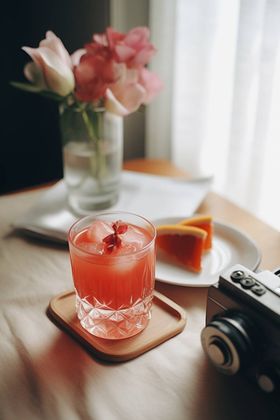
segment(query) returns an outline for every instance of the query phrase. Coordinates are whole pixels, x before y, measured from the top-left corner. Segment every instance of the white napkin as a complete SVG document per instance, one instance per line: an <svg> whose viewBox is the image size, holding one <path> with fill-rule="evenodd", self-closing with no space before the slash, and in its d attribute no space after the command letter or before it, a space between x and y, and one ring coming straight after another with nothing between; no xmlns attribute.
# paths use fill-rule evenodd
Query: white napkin
<svg viewBox="0 0 280 420"><path fill-rule="evenodd" d="M129 211L143 216L151 220L171 216L180 216L187 217L194 213L204 198L211 184L212 178L201 178L188 181L184 179L144 174L130 171L123 171L122 176L122 186L119 201L107 211L121 210L119 211ZM32 208L13 223L14 227L25 231L32 234L42 236L48 239L65 242L67 239L67 233L71 225L77 220L77 216L72 213L67 203L67 192L63 179L45 192L43 192L39 200Z"/></svg>

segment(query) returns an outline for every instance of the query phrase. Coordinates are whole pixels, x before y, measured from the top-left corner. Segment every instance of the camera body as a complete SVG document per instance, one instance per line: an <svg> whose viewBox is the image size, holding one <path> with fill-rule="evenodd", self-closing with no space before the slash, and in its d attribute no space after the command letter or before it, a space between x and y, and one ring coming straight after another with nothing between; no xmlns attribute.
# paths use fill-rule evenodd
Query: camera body
<svg viewBox="0 0 280 420"><path fill-rule="evenodd" d="M243 373L263 391L267 393L279 396L280 392L280 281L280 269L274 273L266 271L256 273L251 271L240 264L236 264L223 272L220 276L218 283L210 287L208 293L206 316L206 325L201 333L201 340L203 348L213 365L221 372L228 375Z"/></svg>

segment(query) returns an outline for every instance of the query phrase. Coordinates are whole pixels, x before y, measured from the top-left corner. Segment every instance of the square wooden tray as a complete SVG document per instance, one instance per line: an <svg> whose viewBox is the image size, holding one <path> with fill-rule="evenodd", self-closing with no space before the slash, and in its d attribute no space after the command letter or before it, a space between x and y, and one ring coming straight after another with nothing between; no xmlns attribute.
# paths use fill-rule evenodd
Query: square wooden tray
<svg viewBox="0 0 280 420"><path fill-rule="evenodd" d="M80 342L91 352L96 356L104 360L115 362L123 362L134 358L155 347L174 336L178 334L184 329L186 322L186 316L184 311L179 305L155 290L152 309L152 317L147 326L141 333L129 338L117 340L109 340L96 337L89 333L81 326L76 314L75 307L75 291L69 291L58 295L51 299L48 309L48 313L53 320L68 333Z"/></svg>

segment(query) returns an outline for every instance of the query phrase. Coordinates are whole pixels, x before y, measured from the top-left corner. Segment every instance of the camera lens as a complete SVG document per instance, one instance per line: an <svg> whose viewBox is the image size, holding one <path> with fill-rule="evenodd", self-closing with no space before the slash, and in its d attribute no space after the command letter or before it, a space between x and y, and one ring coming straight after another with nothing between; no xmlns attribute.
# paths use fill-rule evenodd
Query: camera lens
<svg viewBox="0 0 280 420"><path fill-rule="evenodd" d="M254 326L250 319L242 313L230 311L227 311L217 316L202 330L201 339L203 349L217 369L226 374L233 375L239 371L245 364L247 365L253 361L255 352L254 345L256 341L256 331Z"/></svg>
<svg viewBox="0 0 280 420"><path fill-rule="evenodd" d="M232 360L232 355L227 346L219 337L215 336L210 342L208 348L208 355L213 363L217 365L222 365L220 366L228 365Z"/></svg>

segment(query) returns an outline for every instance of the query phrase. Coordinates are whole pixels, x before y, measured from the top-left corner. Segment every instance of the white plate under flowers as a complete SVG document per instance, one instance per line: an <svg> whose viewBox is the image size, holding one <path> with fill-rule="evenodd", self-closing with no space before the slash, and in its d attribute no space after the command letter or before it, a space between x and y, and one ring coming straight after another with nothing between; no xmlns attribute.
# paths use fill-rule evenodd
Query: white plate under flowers
<svg viewBox="0 0 280 420"><path fill-rule="evenodd" d="M214 229L212 249L204 254L202 258L202 269L200 273L195 273L184 268L168 262L163 259L157 258L156 267L156 280L166 283L183 286L194 287L207 287L217 282L219 278L219 274L224 270L237 263L241 264L253 271L257 269L260 263L261 257L260 250L252 239L241 231L230 225L214 221ZM157 219L151 222L156 226L167 224L174 224L186 218L184 217L173 217Z"/></svg>

